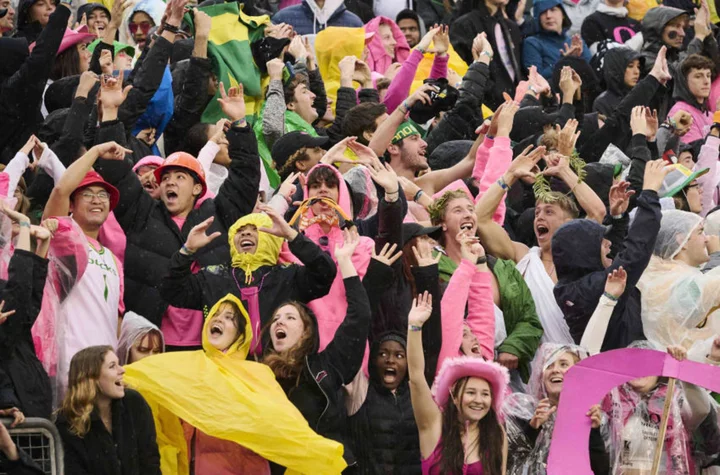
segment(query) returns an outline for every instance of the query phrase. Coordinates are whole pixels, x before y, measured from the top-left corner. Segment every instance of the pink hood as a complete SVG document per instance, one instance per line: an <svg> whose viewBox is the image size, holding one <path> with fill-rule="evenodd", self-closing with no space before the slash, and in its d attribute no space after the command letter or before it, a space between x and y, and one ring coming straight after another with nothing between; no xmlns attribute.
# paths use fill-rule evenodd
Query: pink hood
<svg viewBox="0 0 720 475"><path fill-rule="evenodd" d="M410 53L410 48L402 32L396 23L387 17L378 16L365 25L365 29L366 33L377 33L380 25L383 24L390 26L394 38L397 43L395 47L395 58L393 58L386 52L379 34L375 34L367 44L368 52L366 62L372 71L383 74L393 62L403 63L408 57Z"/></svg>
<svg viewBox="0 0 720 475"><path fill-rule="evenodd" d="M308 305L317 316L320 338L320 352L332 341L337 329L344 319L347 311L347 304L342 274L338 272L330 290L326 296L312 301ZM334 258L335 247L344 242L342 230L338 227L331 228L330 232L325 234L320 224L313 224L304 231L306 236L330 254ZM351 259L361 280L366 272L371 258L374 245L374 241L367 237L360 237L360 242ZM318 164L309 171L308 176L318 167L329 167L339 179L339 191L338 204L348 216L353 216L349 191L341 173L334 167L324 164ZM327 237L327 245L321 245L320 241L322 237ZM305 217L313 217L311 209L307 209ZM304 190L304 199L308 198L307 185Z"/></svg>
<svg viewBox="0 0 720 475"><path fill-rule="evenodd" d="M137 173L138 169L143 166L152 166L159 167L163 164L164 160L162 157L149 155L145 157L140 160L133 166L132 170Z"/></svg>

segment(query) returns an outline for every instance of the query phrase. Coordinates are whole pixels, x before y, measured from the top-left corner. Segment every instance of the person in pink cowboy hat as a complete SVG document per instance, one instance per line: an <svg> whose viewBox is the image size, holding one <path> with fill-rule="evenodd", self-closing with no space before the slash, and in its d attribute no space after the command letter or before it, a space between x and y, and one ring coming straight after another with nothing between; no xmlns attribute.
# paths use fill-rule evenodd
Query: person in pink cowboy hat
<svg viewBox="0 0 720 475"><path fill-rule="evenodd" d="M408 319L407 355L412 404L419 433L423 475L450 474L500 475L505 473L507 458L507 438L501 422L501 409L509 380L509 373L504 366L478 358L469 356L449 358L444 361L431 390L424 376L424 360L422 342L422 326L432 313L432 299L426 291L414 300Z"/></svg>
<svg viewBox="0 0 720 475"><path fill-rule="evenodd" d="M47 92L47 87L54 82L65 77L79 75L89 70L90 62L92 54L87 48L88 44L95 40L95 36L89 32L87 26L83 25L76 30L66 29L54 60L45 89ZM47 117L48 113L44 103L44 92L42 108L43 117ZM34 41L28 48L32 52L36 45Z"/></svg>

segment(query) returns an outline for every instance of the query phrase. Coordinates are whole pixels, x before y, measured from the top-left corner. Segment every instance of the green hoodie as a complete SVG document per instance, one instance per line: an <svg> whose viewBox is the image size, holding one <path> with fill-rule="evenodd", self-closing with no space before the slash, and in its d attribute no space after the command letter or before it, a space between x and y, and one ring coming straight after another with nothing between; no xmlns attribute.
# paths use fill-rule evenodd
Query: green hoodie
<svg viewBox="0 0 720 475"><path fill-rule="evenodd" d="M518 369L524 382L528 381L530 373L530 363L538 349L543 332L542 326L538 318L533 297L523 278L512 261L498 259L490 267L499 284L500 300L500 308L502 309L507 333L507 337L497 350L501 353L507 353L517 356L519 360ZM458 265L444 254L438 263L441 283L447 284Z"/></svg>

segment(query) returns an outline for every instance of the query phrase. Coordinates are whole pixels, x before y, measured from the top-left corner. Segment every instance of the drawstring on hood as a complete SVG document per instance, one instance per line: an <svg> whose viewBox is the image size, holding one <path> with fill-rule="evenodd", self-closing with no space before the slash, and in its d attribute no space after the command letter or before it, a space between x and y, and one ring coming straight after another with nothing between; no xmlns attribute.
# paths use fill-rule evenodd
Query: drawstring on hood
<svg viewBox="0 0 720 475"><path fill-rule="evenodd" d="M236 223L231 226L228 232L228 238L230 249L232 267L239 268L245 272L245 285L252 283L254 271L263 266L272 266L277 265L281 247L283 242L282 238L260 231L260 229L264 227L268 228L272 227L272 221L266 214L254 213L239 219ZM246 225L252 225L256 227L258 231L258 237L256 249L254 253L243 252L235 247L234 243L234 239L239 230Z"/></svg>
<svg viewBox="0 0 720 475"><path fill-rule="evenodd" d="M325 29L330 19L336 12L339 8L343 7L343 0L326 0L322 8L320 8L314 0L305 0L305 4L310 8L314 15L313 30L313 34L317 34L316 25L319 24Z"/></svg>

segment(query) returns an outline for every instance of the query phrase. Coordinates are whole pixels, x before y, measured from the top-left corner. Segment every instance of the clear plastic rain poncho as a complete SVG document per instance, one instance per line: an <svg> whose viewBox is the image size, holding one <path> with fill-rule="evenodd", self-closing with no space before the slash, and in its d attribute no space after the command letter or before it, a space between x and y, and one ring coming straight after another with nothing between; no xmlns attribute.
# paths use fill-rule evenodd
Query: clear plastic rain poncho
<svg viewBox="0 0 720 475"><path fill-rule="evenodd" d="M704 362L715 335L720 334L720 314L716 313L720 305L720 267L703 274L700 269L674 259L702 224L702 218L695 214L677 210L663 211L661 226L652 257L637 286L642 295L642 319L645 336L659 347L664 348L670 345L680 345L688 349L690 359L697 361Z"/></svg>
<svg viewBox="0 0 720 475"><path fill-rule="evenodd" d="M541 475L546 473L546 467L555 419L554 413L543 425L534 441L528 432L534 432L533 428L528 431L529 424L540 401L548 397L543 381L543 372L562 355L568 352L574 354L578 361L588 357L588 352L578 345L563 345L551 343L545 343L539 348L537 357L534 359L529 384L530 394L514 393L506 397L503 407L503 412L506 422L506 432L508 440L508 458L507 475Z"/></svg>
<svg viewBox="0 0 720 475"><path fill-rule="evenodd" d="M602 403L602 408L608 419L612 475L631 474L645 475L651 473L660 423L662 416L668 387L666 382L661 380L656 387L645 394L638 393L627 383L613 389L607 394ZM677 383L673 392L663 450L661 457L659 473L670 475L687 475L695 473L689 435L686 427L692 417L692 413L686 401L682 385ZM655 350L654 345L646 340L630 344L630 348L637 348Z"/></svg>
<svg viewBox="0 0 720 475"><path fill-rule="evenodd" d="M36 353L51 380L54 398L54 407L59 407L62 391L58 389L67 385L67 374L65 374L62 381L58 381L57 366L60 359L70 357L66 353L66 329L64 322L72 316L72 309L62 309L62 304L84 273L88 263L88 241L79 226L69 217L58 217L58 229L50 243L48 254L48 275L45 283L41 310L32 329L33 341Z"/></svg>

